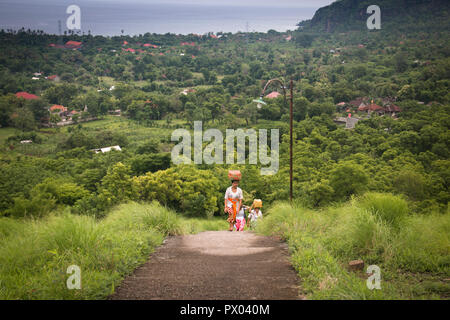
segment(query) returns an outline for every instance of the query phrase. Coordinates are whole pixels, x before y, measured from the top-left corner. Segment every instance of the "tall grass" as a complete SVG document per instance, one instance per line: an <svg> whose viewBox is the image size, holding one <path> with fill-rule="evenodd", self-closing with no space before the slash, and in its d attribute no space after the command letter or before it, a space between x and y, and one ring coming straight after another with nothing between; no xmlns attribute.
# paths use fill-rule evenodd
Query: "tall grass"
<svg viewBox="0 0 450 320"><path fill-rule="evenodd" d="M136 267L145 262L156 246L160 245L166 236L207 230L208 227L219 228L222 224L217 220L206 221L201 223L184 218L156 203L146 204L129 203L117 207L105 218L99 221L92 217L73 215L68 212L53 214L43 219L35 220L17 220L5 218L0 219L0 299L103 299L113 292L124 276L132 272ZM66 284L68 277L67 268L72 265L81 267L82 290L68 290Z"/></svg>
<svg viewBox="0 0 450 320"><path fill-rule="evenodd" d="M401 222L407 215L409 211L407 201L397 196L391 194L381 193L375 193L371 192L366 194L359 198L355 204L359 207L364 209L368 211L374 215L378 215L382 219L388 223L394 226L399 226Z"/></svg>
<svg viewBox="0 0 450 320"><path fill-rule="evenodd" d="M258 232L268 235L278 235L287 241L290 249L292 262L302 280L302 288L310 299L397 299L420 298L442 298L441 292L450 287L444 284L439 281L449 277L450 238L450 214L440 215L431 214L426 216L410 215L403 199L389 194L367 194L346 204L317 211L307 209L297 206L292 207L285 203L280 203L270 208L262 222L257 227ZM382 290L369 290L366 285L367 275L363 272L350 272L347 267L349 260L363 259L366 266L374 264L381 268L382 276ZM421 276L428 279L438 288L424 288Z"/></svg>

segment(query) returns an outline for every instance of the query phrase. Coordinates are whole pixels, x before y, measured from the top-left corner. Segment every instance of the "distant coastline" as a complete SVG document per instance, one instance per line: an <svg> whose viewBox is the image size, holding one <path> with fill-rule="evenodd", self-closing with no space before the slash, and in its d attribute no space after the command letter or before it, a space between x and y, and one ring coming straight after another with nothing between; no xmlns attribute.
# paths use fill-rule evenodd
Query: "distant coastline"
<svg viewBox="0 0 450 320"><path fill-rule="evenodd" d="M266 32L271 29L281 32L298 29L296 25L302 20L309 19L314 15L316 8L258 7L208 6L169 4L152 4L140 3L126 4L116 3L103 6L98 2L94 1L80 5L83 14L81 15L82 27L80 34L86 34L90 31L92 35L114 36L123 34L132 36L147 33L166 34L164 33L187 34L193 33L200 34L211 32ZM59 34L58 21L61 21L62 32L67 31L66 22L69 15L65 13L67 4L64 0L59 3L34 3L25 5L8 0L0 3L0 29L6 29L18 30L22 28L34 30L41 30L49 34Z"/></svg>

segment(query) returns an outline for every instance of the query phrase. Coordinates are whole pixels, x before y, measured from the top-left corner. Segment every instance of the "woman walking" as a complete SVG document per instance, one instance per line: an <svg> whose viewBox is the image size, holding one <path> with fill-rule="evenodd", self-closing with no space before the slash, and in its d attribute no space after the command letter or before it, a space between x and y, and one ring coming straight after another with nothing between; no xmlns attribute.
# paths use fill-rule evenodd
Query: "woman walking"
<svg viewBox="0 0 450 320"><path fill-rule="evenodd" d="M229 231L233 231L233 227L236 220L236 215L241 211L242 207L243 194L242 189L238 187L241 176L240 171L229 171L229 177L231 178L232 186L228 187L225 193L224 201L224 209L225 213L228 213L228 217L227 221L230 223Z"/></svg>

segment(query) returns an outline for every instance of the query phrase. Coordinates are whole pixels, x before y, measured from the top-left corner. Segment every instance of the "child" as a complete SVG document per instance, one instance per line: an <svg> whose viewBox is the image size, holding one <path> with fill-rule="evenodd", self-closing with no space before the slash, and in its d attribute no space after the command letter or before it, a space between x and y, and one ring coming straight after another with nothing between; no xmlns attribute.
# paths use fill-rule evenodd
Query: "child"
<svg viewBox="0 0 450 320"><path fill-rule="evenodd" d="M252 205L253 209L250 208L250 213L248 217L248 225L253 229L256 225L257 224L257 220L262 219L262 212L260 209L262 206L262 201L258 199L255 199L254 203Z"/></svg>
<svg viewBox="0 0 450 320"><path fill-rule="evenodd" d="M245 206L244 205L236 216L236 222L235 227L236 225L236 231L243 231L244 228L246 223L244 209L247 207Z"/></svg>

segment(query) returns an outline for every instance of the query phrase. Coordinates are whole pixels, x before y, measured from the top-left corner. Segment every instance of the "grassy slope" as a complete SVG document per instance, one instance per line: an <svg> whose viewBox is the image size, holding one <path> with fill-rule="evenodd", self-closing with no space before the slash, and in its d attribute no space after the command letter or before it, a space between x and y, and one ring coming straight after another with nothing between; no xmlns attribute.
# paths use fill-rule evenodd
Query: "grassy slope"
<svg viewBox="0 0 450 320"><path fill-rule="evenodd" d="M406 211L398 215L403 217L393 222L389 213L404 210L402 201L392 196L375 194L367 199L360 199L339 207L331 207L318 211L310 210L297 207L291 208L288 204L280 203L272 207L258 228L258 232L268 235L277 235L287 240L290 248L292 262L300 277L305 294L312 299L449 299L450 285L448 281L450 274L450 214L410 215ZM366 285L366 268L373 264L381 268L381 290L369 290ZM360 272L348 272L347 267L348 261L359 259L365 260L365 270Z"/></svg>
<svg viewBox="0 0 450 320"><path fill-rule="evenodd" d="M166 235L170 235L201 232L201 231L227 229L224 219L188 219L180 216L156 203L144 204L129 203L117 207L103 220L98 221L91 217L73 215L66 212L54 214L42 220L18 220L6 218L0 218L0 299L103 299L113 292L124 276L131 273L136 267L145 262L155 247L161 244ZM67 269L71 264L81 267L82 290L67 290L66 283L68 278Z"/></svg>

